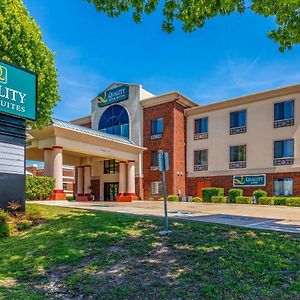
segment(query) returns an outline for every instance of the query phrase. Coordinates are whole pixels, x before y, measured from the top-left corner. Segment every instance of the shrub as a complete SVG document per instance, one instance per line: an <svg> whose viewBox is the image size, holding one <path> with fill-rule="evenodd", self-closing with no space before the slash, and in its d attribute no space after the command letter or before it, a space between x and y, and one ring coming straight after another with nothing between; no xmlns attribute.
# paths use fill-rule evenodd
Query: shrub
<svg viewBox="0 0 300 300"><path fill-rule="evenodd" d="M38 208L30 206L26 208L25 216L26 218L27 219L31 221L35 221L41 219L41 212Z"/></svg>
<svg viewBox="0 0 300 300"><path fill-rule="evenodd" d="M40 176L32 177L27 176L26 179L26 199L29 200L44 200L48 198L49 198L53 191L55 186L55 181L53 178L49 177Z"/></svg>
<svg viewBox="0 0 300 300"><path fill-rule="evenodd" d="M203 188L202 190L202 194L203 202L210 203L212 202L212 197L215 196L224 196L224 190L223 188L219 188L213 187L211 188Z"/></svg>
<svg viewBox="0 0 300 300"><path fill-rule="evenodd" d="M293 206L300 207L300 197L287 197L286 200L286 205L289 206Z"/></svg>
<svg viewBox="0 0 300 300"><path fill-rule="evenodd" d="M18 231L23 231L27 230L31 227L32 223L30 221L26 220L22 220L16 223L16 227Z"/></svg>
<svg viewBox="0 0 300 300"><path fill-rule="evenodd" d="M164 197L160 197L159 199L158 197L158 201L164 201Z"/></svg>
<svg viewBox="0 0 300 300"><path fill-rule="evenodd" d="M236 198L236 203L239 204L252 204L253 200L252 197L241 196Z"/></svg>
<svg viewBox="0 0 300 300"><path fill-rule="evenodd" d="M274 197L260 197L258 200L258 204L261 205L274 205Z"/></svg>
<svg viewBox="0 0 300 300"><path fill-rule="evenodd" d="M212 196L212 203L227 203L227 197L225 196Z"/></svg>
<svg viewBox="0 0 300 300"><path fill-rule="evenodd" d="M286 205L287 198L285 197L274 197L274 205Z"/></svg>
<svg viewBox="0 0 300 300"><path fill-rule="evenodd" d="M3 210L0 209L0 237L8 237L10 233L9 226L7 223L9 219L9 214Z"/></svg>
<svg viewBox="0 0 300 300"><path fill-rule="evenodd" d="M1 208L0 211L0 224L6 224L9 219L9 214L3 210Z"/></svg>
<svg viewBox="0 0 300 300"><path fill-rule="evenodd" d="M236 198L238 197L242 197L243 195L243 190L241 189L230 189L229 192L229 202L232 203L236 203Z"/></svg>
<svg viewBox="0 0 300 300"><path fill-rule="evenodd" d="M255 190L253 193L254 198L255 196L256 202L257 204L259 200L259 198L263 197L267 197L267 192L261 189L257 189L259 190Z"/></svg>
<svg viewBox="0 0 300 300"><path fill-rule="evenodd" d="M192 198L192 202L198 202L196 203L203 202L203 199L197 196Z"/></svg>
<svg viewBox="0 0 300 300"><path fill-rule="evenodd" d="M178 202L179 201L179 197L176 195L170 195L167 197L167 201L174 202Z"/></svg>
<svg viewBox="0 0 300 300"><path fill-rule="evenodd" d="M72 196L68 196L66 197L67 201L71 201L69 202L74 201L75 201L73 194ZM139 200L141 200L140 198Z"/></svg>

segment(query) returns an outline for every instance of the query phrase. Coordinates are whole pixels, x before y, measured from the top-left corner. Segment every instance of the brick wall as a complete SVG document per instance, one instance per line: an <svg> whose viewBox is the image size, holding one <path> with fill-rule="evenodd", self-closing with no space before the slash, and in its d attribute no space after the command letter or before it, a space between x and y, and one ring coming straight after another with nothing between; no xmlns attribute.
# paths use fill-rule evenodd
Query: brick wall
<svg viewBox="0 0 300 300"><path fill-rule="evenodd" d="M170 168L166 173L166 178L167 194L177 194L179 190L183 196L185 193L185 133L186 119L183 113L184 108L174 100L174 101L161 104L148 108L144 108L143 112L144 124L143 137L144 145L147 149L144 153L143 157L144 177L143 181L144 191L144 198L148 199L152 197L156 199L162 196L154 196L150 194L151 182L154 181L161 181L161 171L151 171L151 151L163 150L169 153L169 160ZM161 139L151 140L151 119L163 118L163 136ZM178 171L180 175L176 175Z"/></svg>
<svg viewBox="0 0 300 300"><path fill-rule="evenodd" d="M233 182L233 176L230 175L226 176L222 176L200 177L194 177L196 178L188 177L187 180L187 194L191 196L197 196L197 183L206 182L210 182L212 187L221 187L225 189L225 194L228 194L229 189L233 188L232 184ZM252 195L253 191L260 188L267 191L268 195L273 195L274 191L274 187L273 180L276 178L293 178L293 190L294 196L300 196L300 172L290 172L286 173L272 173L266 174L266 187L248 187L242 188L245 195Z"/></svg>

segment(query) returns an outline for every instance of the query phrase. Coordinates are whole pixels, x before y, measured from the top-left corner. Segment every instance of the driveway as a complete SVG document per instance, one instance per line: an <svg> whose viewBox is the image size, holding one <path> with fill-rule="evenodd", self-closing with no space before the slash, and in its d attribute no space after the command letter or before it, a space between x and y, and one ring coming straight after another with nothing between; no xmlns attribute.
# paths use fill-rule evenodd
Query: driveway
<svg viewBox="0 0 300 300"><path fill-rule="evenodd" d="M272 206L226 204L193 203L173 202L168 202L168 214L170 218L203 222L223 224L258 229L279 231L293 233L300 233L300 207L294 207ZM77 208L98 211L106 211L144 216L157 217L164 217L163 202L157 201L135 201L130 203L112 202L79 202L57 201L32 201L29 203L36 203L62 207Z"/></svg>

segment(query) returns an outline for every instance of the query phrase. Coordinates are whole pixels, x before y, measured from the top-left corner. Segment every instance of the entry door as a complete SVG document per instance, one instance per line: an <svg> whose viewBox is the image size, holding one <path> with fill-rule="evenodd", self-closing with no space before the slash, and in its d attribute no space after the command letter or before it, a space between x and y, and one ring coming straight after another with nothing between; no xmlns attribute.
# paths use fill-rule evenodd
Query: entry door
<svg viewBox="0 0 300 300"><path fill-rule="evenodd" d="M118 194L119 187L119 183L104 183L104 201L115 201L116 197Z"/></svg>
<svg viewBox="0 0 300 300"><path fill-rule="evenodd" d="M197 196L202 197L202 188L207 188L211 187L211 182L207 181L202 181L204 182L197 182Z"/></svg>

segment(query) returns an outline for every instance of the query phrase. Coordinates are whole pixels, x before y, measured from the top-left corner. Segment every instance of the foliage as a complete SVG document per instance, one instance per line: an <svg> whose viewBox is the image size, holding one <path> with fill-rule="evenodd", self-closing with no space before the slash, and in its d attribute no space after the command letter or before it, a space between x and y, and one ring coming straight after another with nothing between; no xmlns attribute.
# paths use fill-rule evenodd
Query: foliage
<svg viewBox="0 0 300 300"><path fill-rule="evenodd" d="M291 49L294 44L300 44L300 18L299 9L300 5L299 0L246 0L218 1L204 0L200 1L182 0L166 0L162 3L157 0L125 0L121 1L107 0L85 0L91 3L93 3L97 11L106 13L110 17L117 17L126 12L133 11L133 18L136 23L141 23L143 14L150 14L162 6L162 12L164 19L162 25L163 31L170 33L175 29L174 23L181 22L183 30L187 32L191 32L199 28L203 27L206 22L214 17L228 15L235 13L243 13L248 9L257 14L267 17L275 18L278 27L268 32L268 36L280 45L280 51Z"/></svg>
<svg viewBox="0 0 300 300"><path fill-rule="evenodd" d="M158 197L158 201L164 201L164 197L160 197L159 199Z"/></svg>
<svg viewBox="0 0 300 300"><path fill-rule="evenodd" d="M192 202L197 202L198 203L203 202L203 199L197 196L196 196L192 198Z"/></svg>
<svg viewBox="0 0 300 300"><path fill-rule="evenodd" d="M223 196L224 194L224 189L222 188L210 187L212 188L203 188L202 191L202 195L203 201L207 203L211 203L212 202L211 198L214 196Z"/></svg>
<svg viewBox="0 0 300 300"><path fill-rule="evenodd" d="M13 236L0 242L1 280L0 299L58 299L58 293L69 299L242 299L246 300L261 299L299 299L299 255L300 235L212 224L208 224L176 220L170 222L172 233L162 236L157 234L162 226L161 220L106 212L91 212L68 208L29 204L40 208L42 215L47 221L19 236ZM45 286L51 285L51 289L39 288L41 284ZM167 281L162 279L166 276L171 276ZM159 258L159 263L152 263Z"/></svg>
<svg viewBox="0 0 300 300"><path fill-rule="evenodd" d="M293 206L300 207L300 197L287 197L286 201L286 205L289 206Z"/></svg>
<svg viewBox="0 0 300 300"><path fill-rule="evenodd" d="M0 224L4 224L8 222L7 221L9 220L9 213L1 209L0 210Z"/></svg>
<svg viewBox="0 0 300 300"><path fill-rule="evenodd" d="M274 197L261 197L259 198L257 203L260 205L274 205Z"/></svg>
<svg viewBox="0 0 300 300"><path fill-rule="evenodd" d="M242 196L236 198L236 203L239 204L252 204L253 201L252 197Z"/></svg>
<svg viewBox="0 0 300 300"><path fill-rule="evenodd" d="M9 226L6 222L5 224L0 224L0 238L4 237L8 237L10 235L10 231Z"/></svg>
<svg viewBox="0 0 300 300"><path fill-rule="evenodd" d="M55 185L55 181L54 179L50 177L38 176L34 177L28 176L26 178L26 199L29 200L43 200L48 198L52 193L54 189Z"/></svg>
<svg viewBox="0 0 300 300"><path fill-rule="evenodd" d="M18 231L25 231L29 229L32 225L32 222L28 220L21 220L16 223L16 227Z"/></svg>
<svg viewBox="0 0 300 300"><path fill-rule="evenodd" d="M253 190L253 195L255 198L258 203L259 198L263 197L267 197L267 192L261 189L259 189L254 191Z"/></svg>
<svg viewBox="0 0 300 300"><path fill-rule="evenodd" d="M26 219L32 221L36 221L40 219L41 219L41 212L39 208L37 207L32 206L28 206L26 209L25 214Z"/></svg>
<svg viewBox="0 0 300 300"><path fill-rule="evenodd" d="M236 203L236 198L239 197L243 196L243 190L241 189L230 189L229 192L229 202L232 203Z"/></svg>
<svg viewBox="0 0 300 300"><path fill-rule="evenodd" d="M227 197L225 196L212 196L211 201L212 199L212 203L227 203Z"/></svg>
<svg viewBox="0 0 300 300"><path fill-rule="evenodd" d="M179 197L176 195L168 195L167 197L167 201L174 202L178 202L179 201Z"/></svg>
<svg viewBox="0 0 300 300"><path fill-rule="evenodd" d="M0 238L9 236L10 232L8 222L9 218L9 214L3 210L1 208L0 211Z"/></svg>
<svg viewBox="0 0 300 300"><path fill-rule="evenodd" d="M68 196L66 197L67 201L71 201L69 202L75 201L75 199L73 195L72 196Z"/></svg>
<svg viewBox="0 0 300 300"><path fill-rule="evenodd" d="M278 196L274 197L274 205L281 205L285 206L286 204L286 199L288 198L284 197L281 197Z"/></svg>
<svg viewBox="0 0 300 300"><path fill-rule="evenodd" d="M42 40L42 35L38 26L28 12L22 0L1 0L0 5L0 58L13 63L19 66L38 73L38 119L35 125L40 126L49 124L51 117L51 111L59 99L58 90L57 75L54 63L53 55Z"/></svg>

